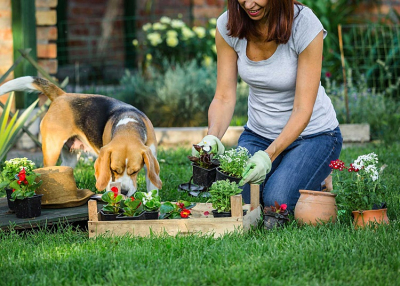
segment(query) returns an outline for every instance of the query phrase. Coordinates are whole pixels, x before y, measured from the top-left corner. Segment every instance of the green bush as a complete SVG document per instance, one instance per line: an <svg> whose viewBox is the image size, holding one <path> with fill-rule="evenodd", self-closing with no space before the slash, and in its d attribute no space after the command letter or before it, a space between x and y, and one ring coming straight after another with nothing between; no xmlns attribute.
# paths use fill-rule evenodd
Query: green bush
<svg viewBox="0 0 400 286"><path fill-rule="evenodd" d="M343 85L337 85L334 81L333 83L327 82L326 90L331 99L337 114L337 117L340 123L368 123L371 129L371 139L376 140L381 140L385 143L389 144L400 139L400 103L393 98L377 92L367 87L363 78L354 83L351 76L351 70L348 70L349 77L347 89L348 94L349 114L349 122L346 119L345 95Z"/></svg>

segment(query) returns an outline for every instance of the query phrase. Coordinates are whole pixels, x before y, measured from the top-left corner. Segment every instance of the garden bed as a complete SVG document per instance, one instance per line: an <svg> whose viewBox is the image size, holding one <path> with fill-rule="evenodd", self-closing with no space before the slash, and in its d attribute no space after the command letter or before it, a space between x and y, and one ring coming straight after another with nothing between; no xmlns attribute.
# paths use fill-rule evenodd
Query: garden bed
<svg viewBox="0 0 400 286"><path fill-rule="evenodd" d="M259 202L259 185L251 185L251 204L242 205L242 195L231 196L232 217L216 218L212 217L212 207L210 203L197 203L195 207L191 209L192 215L186 219L171 219L149 220L101 221L97 206L97 200L90 200L88 203L88 210L89 214L88 229L90 238L105 234L115 235L119 236L127 234L131 234L135 236L148 236L151 234L161 234L166 233L173 236L179 234L212 234L216 237L238 230L243 231L249 230L251 226L256 226L261 215L261 210ZM243 216L243 210L247 210L247 214ZM210 213L205 216L205 212Z"/></svg>

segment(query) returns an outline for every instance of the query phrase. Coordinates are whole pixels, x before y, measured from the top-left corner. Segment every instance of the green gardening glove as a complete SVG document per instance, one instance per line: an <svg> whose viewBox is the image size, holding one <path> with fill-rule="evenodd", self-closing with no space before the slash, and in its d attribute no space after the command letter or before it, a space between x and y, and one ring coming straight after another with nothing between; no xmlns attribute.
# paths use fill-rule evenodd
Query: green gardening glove
<svg viewBox="0 0 400 286"><path fill-rule="evenodd" d="M239 186L242 186L247 183L257 184L261 184L265 179L266 175L270 172L272 164L271 160L268 154L265 151L261 150L255 153L248 161L244 170L242 174L242 179L239 183Z"/></svg>
<svg viewBox="0 0 400 286"><path fill-rule="evenodd" d="M225 149L225 148L219 139L215 136L211 135L208 135L204 137L201 142L196 145L204 146L207 145L211 147L211 152L217 155L220 155L224 153ZM198 156L198 154L197 150L193 147L192 148L192 156Z"/></svg>

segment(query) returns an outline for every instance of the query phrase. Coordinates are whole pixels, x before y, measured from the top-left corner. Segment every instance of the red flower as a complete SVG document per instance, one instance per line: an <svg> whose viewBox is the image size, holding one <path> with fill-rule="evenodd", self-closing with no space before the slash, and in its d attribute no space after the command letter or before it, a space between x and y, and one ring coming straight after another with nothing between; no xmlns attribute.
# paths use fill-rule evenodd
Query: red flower
<svg viewBox="0 0 400 286"><path fill-rule="evenodd" d="M204 213L205 216L208 216L209 214L208 210L207 212L206 210Z"/></svg>
<svg viewBox="0 0 400 286"><path fill-rule="evenodd" d="M15 192L15 189L12 189L12 192Z"/></svg>
<svg viewBox="0 0 400 286"><path fill-rule="evenodd" d="M111 190L114 194L114 198L116 198L118 195L118 188L116 187L112 187Z"/></svg>
<svg viewBox="0 0 400 286"><path fill-rule="evenodd" d="M280 206L280 210L285 211L287 208L287 204L281 204Z"/></svg>
<svg viewBox="0 0 400 286"><path fill-rule="evenodd" d="M331 73L330 72L326 72L325 75L328 79L329 78L331 77Z"/></svg>
<svg viewBox="0 0 400 286"><path fill-rule="evenodd" d="M28 185L29 184L27 180L25 180L22 182L26 185Z"/></svg>
<svg viewBox="0 0 400 286"><path fill-rule="evenodd" d="M134 201L136 199L133 197L131 197L131 201Z"/></svg>
<svg viewBox="0 0 400 286"><path fill-rule="evenodd" d="M346 168L344 162L338 159L334 161L331 161L330 165L329 163L329 167L333 169L337 169L341 171Z"/></svg>
<svg viewBox="0 0 400 286"><path fill-rule="evenodd" d="M181 203L177 202L176 205L179 206L180 209L184 209L184 203Z"/></svg>
<svg viewBox="0 0 400 286"><path fill-rule="evenodd" d="M188 218L191 213L190 210L188 210L184 208L180 213L181 218Z"/></svg>
<svg viewBox="0 0 400 286"><path fill-rule="evenodd" d="M17 181L18 185L20 185L22 181L20 180Z"/></svg>

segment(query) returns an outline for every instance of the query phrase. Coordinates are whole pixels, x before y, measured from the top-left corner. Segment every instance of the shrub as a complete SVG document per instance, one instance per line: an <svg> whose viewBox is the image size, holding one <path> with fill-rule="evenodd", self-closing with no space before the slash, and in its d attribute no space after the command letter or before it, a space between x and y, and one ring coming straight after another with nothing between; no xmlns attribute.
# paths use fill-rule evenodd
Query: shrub
<svg viewBox="0 0 400 286"><path fill-rule="evenodd" d="M154 65L163 68L163 65L159 66L165 59L169 62L182 64L188 61L195 60L198 64L203 63L207 65L216 59L215 35L216 29L216 18L211 18L205 27L201 27L195 26L191 28L184 22L180 19L171 19L163 15L158 22L145 24L142 28L143 35L137 39L133 40L133 44L145 60L141 60L148 65Z"/></svg>

